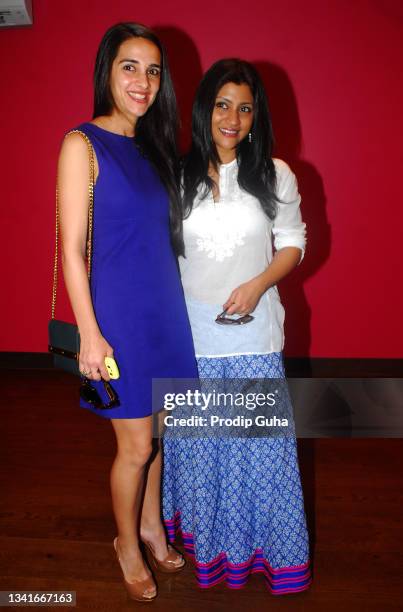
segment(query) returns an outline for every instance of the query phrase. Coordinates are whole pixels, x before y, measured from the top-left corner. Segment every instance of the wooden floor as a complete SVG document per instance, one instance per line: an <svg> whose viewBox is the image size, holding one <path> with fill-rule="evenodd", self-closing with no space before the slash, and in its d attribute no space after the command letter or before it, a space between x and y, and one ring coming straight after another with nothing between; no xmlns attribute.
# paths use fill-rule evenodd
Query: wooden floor
<svg viewBox="0 0 403 612"><path fill-rule="evenodd" d="M109 499L109 469L114 452L114 443L110 423L77 407L75 379L61 373L37 370L2 371L0 474L0 590L76 590L79 610L127 610L145 606L127 600L111 546L115 531ZM149 606L149 610L223 610L257 610L386 612L403 609L403 555L402 551L403 477L402 467L403 439L318 439L300 441L299 450L308 519L313 542L314 582L309 590L300 594L275 597L268 592L260 575L253 576L245 589L232 591L221 585L203 592L195 584L190 561L181 574L173 578L159 577L159 598Z"/></svg>

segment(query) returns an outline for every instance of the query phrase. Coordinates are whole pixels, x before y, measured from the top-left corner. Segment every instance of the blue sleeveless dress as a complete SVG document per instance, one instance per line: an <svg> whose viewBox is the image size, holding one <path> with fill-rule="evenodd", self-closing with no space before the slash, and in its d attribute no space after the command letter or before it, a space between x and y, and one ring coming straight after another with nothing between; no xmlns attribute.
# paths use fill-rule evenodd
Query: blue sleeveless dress
<svg viewBox="0 0 403 612"><path fill-rule="evenodd" d="M91 277L91 293L96 318L102 334L114 350L114 356L120 371L120 379L110 382L120 398L120 406L101 411L81 399L80 405L106 418L137 418L149 416L152 412L152 378L194 378L198 376L191 332L176 260L170 241L169 222L169 202L167 193L151 163L139 152L134 138L116 134L90 123L84 123L77 128L86 134L92 143L100 168L94 192L93 250ZM102 382L92 381L104 401L108 401Z"/></svg>

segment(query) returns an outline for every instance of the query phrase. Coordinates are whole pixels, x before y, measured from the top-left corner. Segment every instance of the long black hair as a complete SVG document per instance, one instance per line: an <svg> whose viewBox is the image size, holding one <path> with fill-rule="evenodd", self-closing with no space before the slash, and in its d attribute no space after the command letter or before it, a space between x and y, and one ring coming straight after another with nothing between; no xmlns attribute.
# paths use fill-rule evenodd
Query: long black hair
<svg viewBox="0 0 403 612"><path fill-rule="evenodd" d="M254 100L254 114L251 132L251 141L246 137L237 145L238 181L240 187L257 198L267 216L271 219L275 218L277 197L275 191L276 172L271 156L274 142L271 118L266 93L261 79L255 68L248 62L235 58L221 59L213 64L203 77L197 90L192 113L192 142L190 150L183 160L183 205L185 218L190 215L199 185L203 187L201 196L205 198L214 185L213 179L207 175L210 162L217 170L220 160L212 136L211 125L212 115L218 92L226 83L245 84L249 86Z"/></svg>
<svg viewBox="0 0 403 612"><path fill-rule="evenodd" d="M145 26L135 23L118 23L110 28L104 35L97 52L94 74L94 105L93 118L111 114L114 104L110 86L110 76L113 62L117 55L121 44L126 40L134 37L148 39L160 50L162 67L160 87L154 102L143 117L138 118L135 129L136 144L153 165L168 192L170 203L170 218L171 240L174 250L178 255L183 253L182 218L179 191L179 168L177 143L178 119L176 99L168 64L167 55L163 45L155 33Z"/></svg>

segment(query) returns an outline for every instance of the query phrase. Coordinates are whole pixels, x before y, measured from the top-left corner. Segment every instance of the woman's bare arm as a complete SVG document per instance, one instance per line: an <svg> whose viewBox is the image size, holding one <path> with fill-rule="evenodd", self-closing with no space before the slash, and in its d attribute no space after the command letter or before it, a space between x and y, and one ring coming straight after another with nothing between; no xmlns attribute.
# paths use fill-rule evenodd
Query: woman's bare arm
<svg viewBox="0 0 403 612"><path fill-rule="evenodd" d="M284 247L275 253L272 261L264 272L234 289L223 307L229 315L236 313L241 314L251 313L255 309L260 298L270 287L274 285L291 272L296 267L300 260L301 256L301 249L294 247Z"/></svg>
<svg viewBox="0 0 403 612"><path fill-rule="evenodd" d="M63 142L61 149L58 166L59 209L62 251L62 260L65 283L79 330L81 342L79 364L80 370L93 373L88 377L98 380L102 377L109 381L109 376L104 363L105 356L113 356L113 349L102 336L96 320L91 298L86 266L86 248L88 217L88 206L89 162L87 145L79 134L70 134Z"/></svg>

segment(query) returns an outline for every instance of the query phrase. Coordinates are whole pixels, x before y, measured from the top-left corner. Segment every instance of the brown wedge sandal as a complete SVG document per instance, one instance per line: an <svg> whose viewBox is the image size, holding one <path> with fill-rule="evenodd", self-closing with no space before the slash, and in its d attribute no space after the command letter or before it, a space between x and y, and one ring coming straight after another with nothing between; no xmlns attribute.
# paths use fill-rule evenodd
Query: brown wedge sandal
<svg viewBox="0 0 403 612"><path fill-rule="evenodd" d="M118 540L117 536L114 540L113 545L117 555L117 558L123 573L125 587L129 596L133 600L143 602L150 602L154 600L157 596L156 585L151 574L148 578L141 580L134 580L129 582L125 577L121 563L117 546L118 546ZM148 595L146 591L150 589L155 589L155 594Z"/></svg>
<svg viewBox="0 0 403 612"><path fill-rule="evenodd" d="M155 569L165 573L176 573L180 571L184 568L186 562L182 555L173 547L168 543L168 554L164 560L160 560L156 557L151 543L143 541L143 543L149 554L150 561L154 565Z"/></svg>

